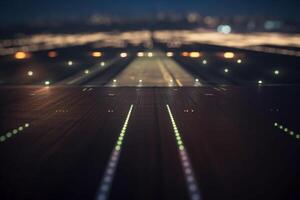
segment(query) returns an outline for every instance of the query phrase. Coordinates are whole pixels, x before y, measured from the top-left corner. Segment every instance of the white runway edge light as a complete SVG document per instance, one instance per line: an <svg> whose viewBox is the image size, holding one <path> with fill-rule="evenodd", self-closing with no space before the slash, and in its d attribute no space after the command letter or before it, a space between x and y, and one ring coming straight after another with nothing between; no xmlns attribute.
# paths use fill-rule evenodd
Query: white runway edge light
<svg viewBox="0 0 300 200"><path fill-rule="evenodd" d="M189 196L191 200L200 200L202 199L194 173L188 154L185 149L185 147L181 137L181 135L178 129L169 105L166 105L170 119L171 119L172 125L176 140L180 159L184 174Z"/></svg>
<svg viewBox="0 0 300 200"><path fill-rule="evenodd" d="M111 154L110 159L104 173L100 186L97 193L96 200L107 200L109 197L109 195L114 176L118 163L123 142L126 132L129 120L133 109L133 105L131 105L125 121L120 134L117 141Z"/></svg>

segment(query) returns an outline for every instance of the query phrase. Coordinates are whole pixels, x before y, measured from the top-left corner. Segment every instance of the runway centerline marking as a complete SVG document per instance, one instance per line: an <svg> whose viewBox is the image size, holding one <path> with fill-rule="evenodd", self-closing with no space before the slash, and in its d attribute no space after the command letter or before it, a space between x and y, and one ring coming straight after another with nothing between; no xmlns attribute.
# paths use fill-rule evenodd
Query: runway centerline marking
<svg viewBox="0 0 300 200"><path fill-rule="evenodd" d="M173 129L175 137L177 142L177 146L180 159L184 174L184 179L185 177L186 184L190 199L193 200L201 200L202 196L199 189L198 190L198 186L194 173L193 168L190 161L187 151L186 152L185 147L181 137L181 135L178 129L169 105L166 105L170 119L171 119Z"/></svg>
<svg viewBox="0 0 300 200"><path fill-rule="evenodd" d="M99 188L97 193L96 200L108 200L111 188L111 187L115 173L118 164L121 151L123 142L126 132L129 120L132 112L133 106L134 105L131 105L129 110L127 116L120 133L117 141L112 152L108 163L106 168Z"/></svg>

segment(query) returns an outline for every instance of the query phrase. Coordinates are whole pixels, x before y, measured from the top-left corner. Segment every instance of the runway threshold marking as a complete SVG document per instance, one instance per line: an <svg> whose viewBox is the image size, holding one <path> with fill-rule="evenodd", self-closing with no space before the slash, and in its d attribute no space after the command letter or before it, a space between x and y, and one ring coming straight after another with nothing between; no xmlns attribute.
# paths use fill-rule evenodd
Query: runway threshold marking
<svg viewBox="0 0 300 200"><path fill-rule="evenodd" d="M112 152L108 163L106 168L99 188L97 193L96 200L107 200L109 197L109 195L114 176L118 163L121 151L124 138L127 128L130 117L133 109L133 105L131 105L124 123L117 141Z"/></svg>
<svg viewBox="0 0 300 200"><path fill-rule="evenodd" d="M2 143L6 141L14 136L19 133L23 131L24 129L29 127L31 125L28 123L23 124L25 125L21 125L17 128L13 129L12 130L7 132L7 133L0 136L0 143Z"/></svg>
<svg viewBox="0 0 300 200"><path fill-rule="evenodd" d="M178 129L169 105L166 105L170 119L171 119L173 129L177 143L177 146L180 159L183 170L186 183L190 199L193 200L201 200L202 196L199 189L198 190L198 186L194 173L193 168L190 161L187 151L186 152L185 147L181 137L181 135Z"/></svg>
<svg viewBox="0 0 300 200"><path fill-rule="evenodd" d="M294 131L289 129L286 127L285 127L282 125L276 122L274 123L274 127L275 127L279 128L282 132L287 134L299 140L300 140L300 133L298 134Z"/></svg>

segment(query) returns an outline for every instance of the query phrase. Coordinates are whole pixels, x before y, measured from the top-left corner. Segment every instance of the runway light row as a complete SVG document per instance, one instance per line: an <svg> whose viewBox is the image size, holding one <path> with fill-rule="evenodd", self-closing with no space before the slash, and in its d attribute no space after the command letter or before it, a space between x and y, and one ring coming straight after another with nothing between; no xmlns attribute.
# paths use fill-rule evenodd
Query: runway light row
<svg viewBox="0 0 300 200"><path fill-rule="evenodd" d="M25 123L25 124L20 126L17 128L12 130L1 136L0 137L0 143L2 143L13 137L15 135L22 132L24 129L29 127L30 125L29 123Z"/></svg>
<svg viewBox="0 0 300 200"><path fill-rule="evenodd" d="M179 131L170 108L169 105L166 105L170 119L171 119L172 125L176 140L179 155L184 174L185 179L187 186L188 192L191 200L202 200L201 195L198 186L189 157L187 153Z"/></svg>
<svg viewBox="0 0 300 200"><path fill-rule="evenodd" d="M133 109L133 105L131 105L125 121L122 128L121 132L115 145L113 150L109 161L104 174L98 191L97 194L96 200L106 200L109 198L109 194L114 176L117 166L119 160L120 154L122 147L123 142L126 132L129 120Z"/></svg>
<svg viewBox="0 0 300 200"><path fill-rule="evenodd" d="M300 133L298 133L298 134L294 132L295 131L289 129L286 127L285 127L282 125L276 122L274 123L274 127L275 127L279 128L282 132L287 134L299 140L300 140Z"/></svg>

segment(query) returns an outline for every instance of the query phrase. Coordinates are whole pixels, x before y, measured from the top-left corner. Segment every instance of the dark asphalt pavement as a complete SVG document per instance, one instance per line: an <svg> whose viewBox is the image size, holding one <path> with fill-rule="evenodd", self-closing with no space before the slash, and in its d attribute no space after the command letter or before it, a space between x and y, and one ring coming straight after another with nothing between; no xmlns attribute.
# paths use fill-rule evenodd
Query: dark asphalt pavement
<svg viewBox="0 0 300 200"><path fill-rule="evenodd" d="M204 200L233 199L251 200L262 199L283 200L281 199L295 200L300 199L299 183L300 171L300 126L298 122L300 96L298 86L214 87L168 87L164 88L150 87L146 88L124 87L120 88L104 87L31 87L1 87L0 111L0 188L1 200L21 200L95 199L112 152L117 142L131 104L133 105L132 113L128 122L116 169L112 177L112 184L109 190L109 199L189 199L188 186L183 168L184 164L180 158L178 147L171 121L166 105L169 105L190 161L199 190Z"/></svg>

